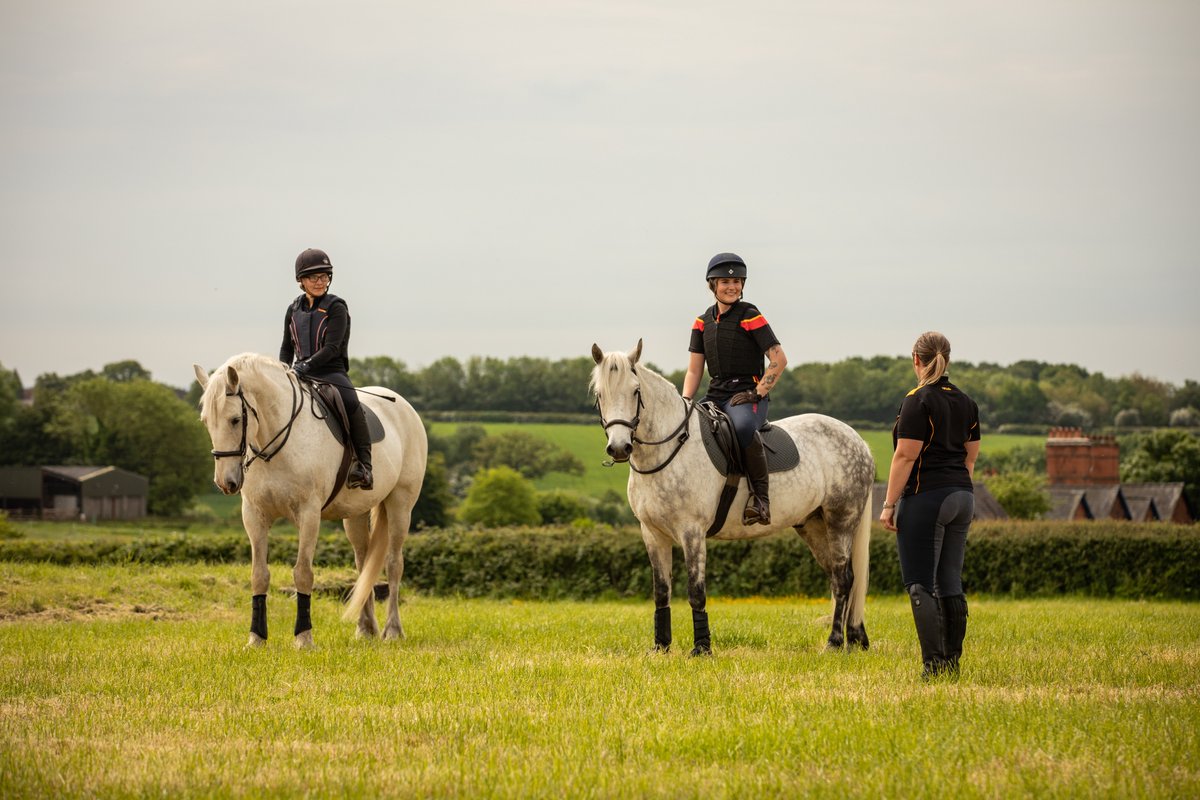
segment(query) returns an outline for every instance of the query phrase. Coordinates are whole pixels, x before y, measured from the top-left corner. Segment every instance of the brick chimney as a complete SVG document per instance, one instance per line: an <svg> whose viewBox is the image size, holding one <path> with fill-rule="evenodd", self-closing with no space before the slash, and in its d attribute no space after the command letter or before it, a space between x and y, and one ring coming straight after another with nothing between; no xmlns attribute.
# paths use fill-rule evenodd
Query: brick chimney
<svg viewBox="0 0 1200 800"><path fill-rule="evenodd" d="M1111 485L1120 483L1119 472L1119 447L1113 435L1089 437L1092 444L1092 451L1090 483L1094 485Z"/></svg>
<svg viewBox="0 0 1200 800"><path fill-rule="evenodd" d="M1085 436L1081 428L1067 428L1057 427L1049 431L1046 447L1047 478L1050 485L1090 486L1099 485L1110 485L1119 483L1119 448L1113 436Z"/></svg>

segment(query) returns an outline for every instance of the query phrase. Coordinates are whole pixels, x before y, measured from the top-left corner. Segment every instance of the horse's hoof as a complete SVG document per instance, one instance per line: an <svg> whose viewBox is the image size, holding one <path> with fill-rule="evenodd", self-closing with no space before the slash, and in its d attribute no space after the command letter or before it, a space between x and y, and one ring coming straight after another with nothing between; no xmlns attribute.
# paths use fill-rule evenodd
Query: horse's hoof
<svg viewBox="0 0 1200 800"><path fill-rule="evenodd" d="M849 629L847 635L847 649L851 648L858 647L865 651L869 649L869 640L863 626Z"/></svg>
<svg viewBox="0 0 1200 800"><path fill-rule="evenodd" d="M315 645L313 638L311 629L294 636L293 646L298 650L313 649Z"/></svg>
<svg viewBox="0 0 1200 800"><path fill-rule="evenodd" d="M656 643L653 648L651 652L653 654L668 654L670 650L670 644L666 644Z"/></svg>
<svg viewBox="0 0 1200 800"><path fill-rule="evenodd" d="M401 640L405 638L404 630L398 626L394 628L389 626L385 631L382 638L386 641Z"/></svg>
<svg viewBox="0 0 1200 800"><path fill-rule="evenodd" d="M251 633L245 646L247 649L265 647L267 643L266 639L259 636L257 634Z"/></svg>
<svg viewBox="0 0 1200 800"><path fill-rule="evenodd" d="M356 638L363 639L373 639L378 637L379 633L377 627L359 624L356 629Z"/></svg>
<svg viewBox="0 0 1200 800"><path fill-rule="evenodd" d="M693 658L698 657L713 657L713 652L710 647L704 647L698 646L693 648L689 656Z"/></svg>

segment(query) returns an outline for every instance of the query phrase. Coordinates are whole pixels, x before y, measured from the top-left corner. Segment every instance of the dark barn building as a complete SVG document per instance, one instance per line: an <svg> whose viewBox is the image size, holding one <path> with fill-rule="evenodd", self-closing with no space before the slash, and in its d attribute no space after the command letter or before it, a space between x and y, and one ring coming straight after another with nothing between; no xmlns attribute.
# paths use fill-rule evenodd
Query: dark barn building
<svg viewBox="0 0 1200 800"><path fill-rule="evenodd" d="M38 517L44 519L82 519L90 520L134 519L146 517L148 482L147 477L113 466L13 466L0 468L0 508L14 515Z"/></svg>

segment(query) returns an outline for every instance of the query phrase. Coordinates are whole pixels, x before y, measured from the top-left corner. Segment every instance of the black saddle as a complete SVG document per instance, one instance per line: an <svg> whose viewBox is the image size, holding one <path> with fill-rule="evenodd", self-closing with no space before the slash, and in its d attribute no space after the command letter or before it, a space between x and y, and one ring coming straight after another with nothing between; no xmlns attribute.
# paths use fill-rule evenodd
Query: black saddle
<svg viewBox="0 0 1200 800"><path fill-rule="evenodd" d="M331 433L340 444L350 448L348 428L349 422L342 401L340 393L335 385L324 383L311 383L313 402L313 415L324 420ZM385 430L377 415L368 405L362 403L372 444L382 441L385 437Z"/></svg>
<svg viewBox="0 0 1200 800"><path fill-rule="evenodd" d="M727 414L713 403L708 401L697 404L703 443L714 466L722 476L744 475L741 452L732 424ZM763 442L767 457L768 473L791 470L799 464L798 448L790 434L768 422L758 432Z"/></svg>
<svg viewBox="0 0 1200 800"><path fill-rule="evenodd" d="M343 456L336 475L332 491L322 507L322 511L330 504L345 484L351 461L355 456L353 444L350 439L348 415L340 393L335 385L315 380L304 380L310 389L311 405L310 409L314 416L323 420L336 440L342 445ZM375 413L363 403L362 408L365 415L372 445L384 439L385 433L383 426Z"/></svg>
<svg viewBox="0 0 1200 800"><path fill-rule="evenodd" d="M727 479L721 492L715 517L706 533L706 538L715 535L724 525L731 505L745 472L742 460L742 450L738 443L732 423L727 414L712 402L707 401L697 404L702 440L713 466ZM799 452L794 440L786 431L766 423L757 431L766 451L768 472L778 472L793 469L799 464Z"/></svg>

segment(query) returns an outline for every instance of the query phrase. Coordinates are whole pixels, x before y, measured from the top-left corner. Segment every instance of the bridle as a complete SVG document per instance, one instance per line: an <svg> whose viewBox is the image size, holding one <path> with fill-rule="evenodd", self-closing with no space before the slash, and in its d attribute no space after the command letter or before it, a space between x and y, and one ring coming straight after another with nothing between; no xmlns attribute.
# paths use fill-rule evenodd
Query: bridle
<svg viewBox="0 0 1200 800"><path fill-rule="evenodd" d="M238 450L210 451L214 458L236 457L241 458L245 456L248 448L254 455L243 464L243 469L247 469L257 459L268 462L281 451L288 439L295 421L303 408L303 394L299 392L298 381L293 381L289 374L289 386L292 391L292 412L287 424L260 449L247 441L248 418L251 413L257 422L259 418L257 411L246 399L240 386L236 392L225 391L225 396L238 398L241 404L241 438Z"/></svg>
<svg viewBox="0 0 1200 800"><path fill-rule="evenodd" d="M665 468L676 456L689 438L687 427L692 413L695 409L695 404L684 400L685 413L681 422L672 432L662 439L655 441L644 440L638 437L636 432L640 421L640 413L644 406L639 386L633 390L636 402L635 413L632 420L616 419L606 421L600 408L600 396L598 391L596 398L596 408L605 432L614 425L622 425L630 429L631 439L634 443L650 447L659 446L675 440L675 447L662 463L653 468L644 470L637 467L630 458L628 462L631 470L639 474L654 474ZM617 463L611 458L601 463L608 468ZM636 376L636 368L633 372Z"/></svg>

